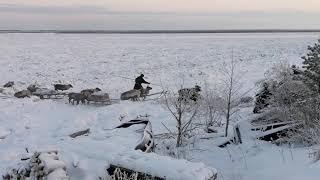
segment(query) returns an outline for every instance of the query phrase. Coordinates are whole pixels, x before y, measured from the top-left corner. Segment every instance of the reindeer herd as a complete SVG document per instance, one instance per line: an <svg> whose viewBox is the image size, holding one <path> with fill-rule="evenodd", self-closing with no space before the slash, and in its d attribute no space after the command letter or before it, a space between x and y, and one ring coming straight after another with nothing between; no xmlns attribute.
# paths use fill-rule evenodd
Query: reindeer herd
<svg viewBox="0 0 320 180"><path fill-rule="evenodd" d="M70 92L66 93L64 92L74 87L70 84L54 84L52 89L38 87L38 86L33 84L28 86L26 90L22 90L15 93L14 96L18 98L22 98L34 96L38 96L41 99L60 99L66 96L68 97L68 102L72 104L88 104L91 102L95 103L99 103L108 105L112 104L112 100L110 98L109 94L104 92L98 87L90 89L85 89L78 92ZM134 101L145 100L149 95L152 88L148 86L139 90L134 89L121 93L120 99L112 99L115 100L130 100ZM193 88L184 88L179 90L178 93L179 97L178 98L179 101L197 101L201 97L200 94L201 88L197 85ZM10 81L3 86L5 88L10 88L14 86L14 82ZM152 94L153 95L166 93L162 91L163 92Z"/></svg>
<svg viewBox="0 0 320 180"><path fill-rule="evenodd" d="M18 98L22 98L34 96L38 96L41 99L60 99L67 96L69 103L74 104L88 104L91 102L96 103L107 104L111 104L111 100L109 94L104 92L98 87L90 89L85 89L78 92L64 92L74 87L70 84L54 84L52 89L42 88L34 84L27 86L27 89L19 91L14 93L14 97ZM148 86L148 87L144 88L140 90L131 90L121 93L120 100L131 100L133 101L144 100L149 93L152 88ZM13 81L11 81L2 86L5 88L10 88L15 85Z"/></svg>

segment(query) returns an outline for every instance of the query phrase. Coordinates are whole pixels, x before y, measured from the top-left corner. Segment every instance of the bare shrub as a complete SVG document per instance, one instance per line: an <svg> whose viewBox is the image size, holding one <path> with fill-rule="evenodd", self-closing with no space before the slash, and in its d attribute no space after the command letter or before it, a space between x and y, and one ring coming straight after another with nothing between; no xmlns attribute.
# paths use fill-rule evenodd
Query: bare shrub
<svg viewBox="0 0 320 180"><path fill-rule="evenodd" d="M162 100L165 107L170 113L175 120L176 122L176 131L174 135L176 139L176 147L180 147L183 143L186 136L196 127L193 127L193 122L197 115L198 115L199 103L196 101L185 101L179 100L179 98L178 94L171 90L168 90L166 94L164 95L163 100Z"/></svg>
<svg viewBox="0 0 320 180"><path fill-rule="evenodd" d="M209 128L213 126L215 126L220 127L222 124L221 120L222 116L221 111L221 103L222 99L219 97L216 89L212 88L207 84L209 83L205 83L205 86L203 90L203 96L201 105L201 111L204 121L203 123L205 127L205 131L208 133L210 130Z"/></svg>
<svg viewBox="0 0 320 180"><path fill-rule="evenodd" d="M233 55L232 54L232 59L230 63L223 63L222 67L220 68L221 76L222 74L220 91L219 91L221 103L221 110L226 120L225 135L227 138L228 134L228 129L231 118L238 112L241 98L245 96L249 91L243 91L243 84L242 79L244 72L241 72L240 68L241 66L240 62L233 59Z"/></svg>

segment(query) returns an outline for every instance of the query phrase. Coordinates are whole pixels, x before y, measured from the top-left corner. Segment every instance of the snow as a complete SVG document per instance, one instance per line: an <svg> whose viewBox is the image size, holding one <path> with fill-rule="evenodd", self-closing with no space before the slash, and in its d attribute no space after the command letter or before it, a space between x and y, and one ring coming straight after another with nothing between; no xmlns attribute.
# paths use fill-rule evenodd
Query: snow
<svg viewBox="0 0 320 180"><path fill-rule="evenodd" d="M62 168L61 169L65 168L65 163L62 161L58 160L58 156L52 153L53 154L44 153L40 154L39 158L43 164L45 168L44 171L47 173L45 174L49 174L51 173L57 169L58 169Z"/></svg>
<svg viewBox="0 0 320 180"><path fill-rule="evenodd" d="M11 134L11 131L6 129L4 129L0 127L0 139L5 139L7 136Z"/></svg>
<svg viewBox="0 0 320 180"><path fill-rule="evenodd" d="M131 153L119 154L112 159L110 163L114 165L118 165L121 167L126 166L124 167L129 168L139 172L145 172L154 176L161 177L165 178L169 180L206 180L213 176L217 173L215 169L211 168L208 168L205 164L201 163L191 163L185 160L176 160L172 158L168 157L162 157L158 155L152 153L146 154L142 154L138 152L133 152ZM152 166L148 166L147 164L152 164ZM167 163L170 162L170 165Z"/></svg>
<svg viewBox="0 0 320 180"><path fill-rule="evenodd" d="M111 99L119 99L122 92L132 89L134 84L132 80L143 71L147 81L176 89L180 88L182 81L185 87L192 87L197 83L201 86L206 81L214 85L220 77L218 71L222 62L231 60L233 51L234 59L241 59L244 65L240 68L244 72L245 88L252 89L257 81L264 77L264 72L280 61L301 64L301 58L306 52L307 46L314 43L319 36L318 34L292 34L183 34L123 35L81 34L0 34L0 84L15 80L15 88L4 89L5 93L0 95L0 174L4 173L9 166L14 166L26 151L36 151L40 149L57 149L61 160L65 161L70 179L85 180L96 179L103 174L105 167L111 162L123 163L138 170L143 169L160 176L165 173L177 180L183 175L188 179L207 176L217 170L219 179L230 180L281 180L288 179L293 180L304 179L311 180L318 179L320 163L311 163L309 148L280 147L255 139L248 121L253 118L251 107L241 109L239 117L243 145L228 145L225 149L216 146L225 139L218 137L198 139L193 145L186 147L189 151L186 156L189 161L177 160L164 156L160 156L161 152L147 154L133 150L141 139L141 133L136 132L143 126L134 126L129 128L113 129L120 124L119 117L124 114L127 120L133 119L137 116L148 114L154 135L168 132L162 123L171 129L175 129L175 123L170 114L160 105L152 101L139 102L123 101L107 106L83 105L70 105L67 99L49 100L41 100L37 97L18 99L12 97L15 91L25 89L31 84L37 83L44 88L52 89L55 82L70 83L74 86L68 92L79 92L84 89L98 87L109 94ZM73 133L90 127L89 136L80 136L74 139L67 136ZM161 92L161 87L154 85L150 93ZM155 143L161 148L161 141Z"/></svg>
<svg viewBox="0 0 320 180"><path fill-rule="evenodd" d="M68 178L65 174L65 171L61 168L58 169L49 174L47 178L49 180L59 180L57 179L62 180L68 180Z"/></svg>

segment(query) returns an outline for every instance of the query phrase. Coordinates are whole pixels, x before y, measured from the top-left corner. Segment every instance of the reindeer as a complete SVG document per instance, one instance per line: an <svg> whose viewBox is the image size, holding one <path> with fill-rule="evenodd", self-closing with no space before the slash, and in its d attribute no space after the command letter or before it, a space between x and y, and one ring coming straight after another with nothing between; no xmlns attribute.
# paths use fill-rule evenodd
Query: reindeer
<svg viewBox="0 0 320 180"><path fill-rule="evenodd" d="M81 93L86 95L87 96L88 96L96 92L100 92L102 90L99 88L95 88L93 89L86 89L81 91Z"/></svg>
<svg viewBox="0 0 320 180"><path fill-rule="evenodd" d="M84 105L86 98L87 100L87 96L81 93L69 93L68 95L69 99L69 103L71 103L71 100L73 105L76 100L77 104L78 105L81 100L82 105L83 103Z"/></svg>

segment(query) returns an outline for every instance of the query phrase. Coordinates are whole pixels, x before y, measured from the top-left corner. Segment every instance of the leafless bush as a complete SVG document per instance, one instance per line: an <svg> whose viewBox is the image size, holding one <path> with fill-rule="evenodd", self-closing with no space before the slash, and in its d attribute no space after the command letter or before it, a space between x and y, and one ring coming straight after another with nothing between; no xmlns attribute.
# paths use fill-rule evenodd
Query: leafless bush
<svg viewBox="0 0 320 180"><path fill-rule="evenodd" d="M171 114L175 120L176 122L176 133L175 131L174 135L176 138L176 147L180 147L183 143L184 139L195 127L193 127L193 122L198 114L199 104L197 101L185 101L179 100L178 95L178 94L171 90L168 90L166 94L164 95L163 99L163 103L165 107Z"/></svg>
<svg viewBox="0 0 320 180"><path fill-rule="evenodd" d="M201 111L204 121L205 131L208 132L209 132L209 128L213 126L217 126L219 127L222 125L221 120L221 103L222 99L219 97L216 89L212 88L207 84L209 83L205 83L205 87L203 89L203 96L201 105L202 105Z"/></svg>
<svg viewBox="0 0 320 180"><path fill-rule="evenodd" d="M188 148L188 146L176 147L176 141L173 139L169 139L165 138L167 139L163 139L160 141L156 141L159 142L156 147L155 151L156 153L164 156L168 156L172 157L176 159L189 159L190 157L190 151Z"/></svg>
<svg viewBox="0 0 320 180"><path fill-rule="evenodd" d="M243 84L242 79L244 72L241 72L241 63L233 59L233 55L232 54L232 59L230 63L223 63L222 68L221 66L220 71L222 76L221 81L220 96L221 102L221 110L226 120L225 136L227 137L228 135L228 129L231 118L238 112L238 110L240 103L241 98L245 96L248 92L249 91L243 91Z"/></svg>

